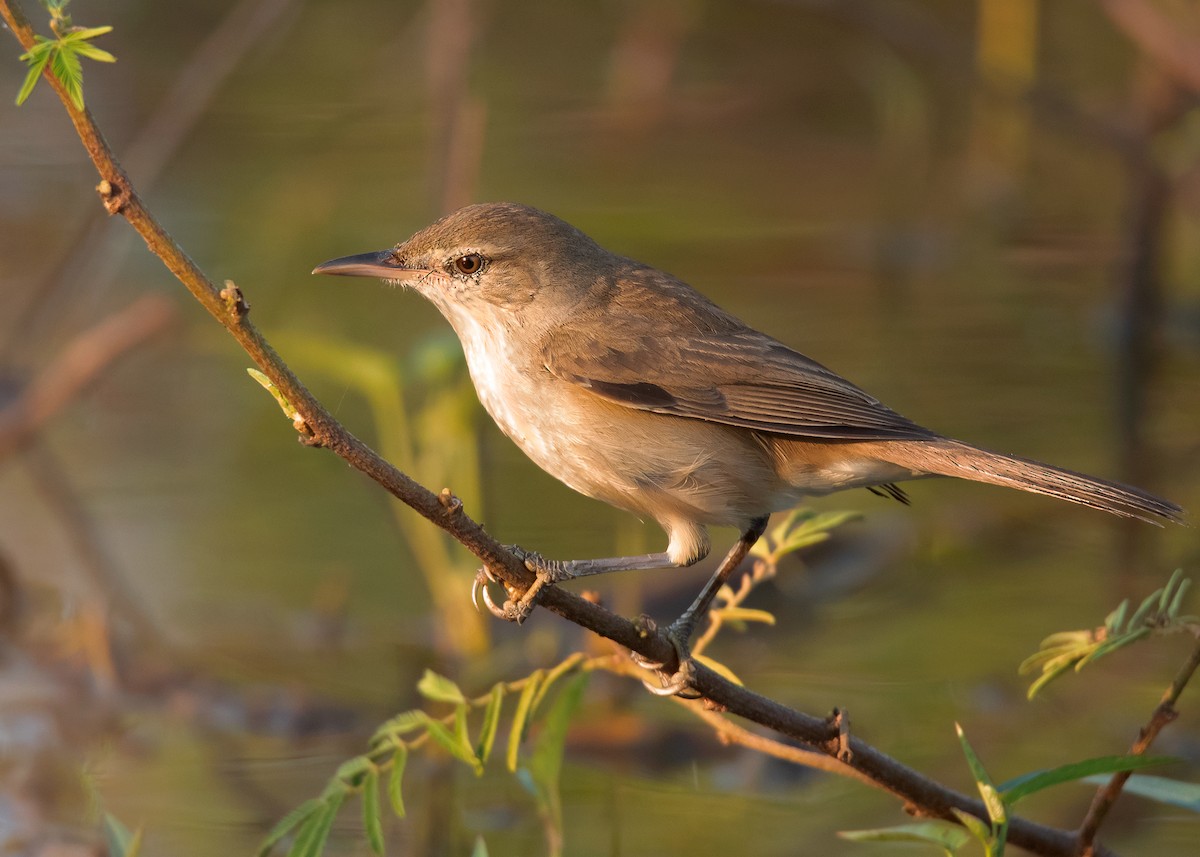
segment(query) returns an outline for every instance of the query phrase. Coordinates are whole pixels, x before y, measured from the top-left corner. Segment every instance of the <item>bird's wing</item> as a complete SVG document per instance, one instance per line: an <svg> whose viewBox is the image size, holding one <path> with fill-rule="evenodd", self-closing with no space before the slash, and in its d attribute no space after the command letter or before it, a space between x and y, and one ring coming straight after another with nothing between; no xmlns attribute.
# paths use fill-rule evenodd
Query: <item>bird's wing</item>
<svg viewBox="0 0 1200 857"><path fill-rule="evenodd" d="M771 338L736 322L713 330L688 329L687 335L634 335L615 318L604 341L582 338L564 329L547 341L543 354L544 365L552 374L616 403L637 409L725 424L774 434L817 439L924 439L938 436L905 418L827 368Z"/></svg>

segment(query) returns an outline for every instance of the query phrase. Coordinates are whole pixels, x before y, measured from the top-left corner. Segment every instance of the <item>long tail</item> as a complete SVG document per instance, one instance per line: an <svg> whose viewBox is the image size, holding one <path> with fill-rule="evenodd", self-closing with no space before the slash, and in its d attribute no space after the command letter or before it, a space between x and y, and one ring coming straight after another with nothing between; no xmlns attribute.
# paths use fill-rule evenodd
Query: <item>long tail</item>
<svg viewBox="0 0 1200 857"><path fill-rule="evenodd" d="M1177 504L1139 489L1034 461L980 449L961 442L946 439L933 441L892 441L887 443L888 460L898 465L923 473L948 476L1009 487L1059 498L1124 517L1135 518L1160 525L1162 520L1183 523L1184 510Z"/></svg>

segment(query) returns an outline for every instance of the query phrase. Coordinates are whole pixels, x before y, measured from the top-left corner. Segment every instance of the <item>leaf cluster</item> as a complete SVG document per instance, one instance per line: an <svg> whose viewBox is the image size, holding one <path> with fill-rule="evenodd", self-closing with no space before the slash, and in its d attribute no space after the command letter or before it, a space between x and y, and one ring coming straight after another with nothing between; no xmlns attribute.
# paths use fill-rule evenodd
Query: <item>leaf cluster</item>
<svg viewBox="0 0 1200 857"><path fill-rule="evenodd" d="M1191 582L1177 569L1166 585L1143 600L1136 610L1130 611L1130 601L1126 599L1106 617L1102 626L1095 629L1058 632L1047 637L1041 642L1039 650L1024 661L1019 668L1019 674L1028 674L1040 669L1041 673L1028 689L1027 696L1031 699L1045 686L1070 670L1077 672L1102 657L1152 635L1190 630L1194 633L1200 632L1200 617L1181 615L1181 606Z"/></svg>
<svg viewBox="0 0 1200 857"><path fill-rule="evenodd" d="M323 852L334 822L348 796L361 795L363 829L369 848L377 856L385 853L381 792L395 817L404 819L403 778L410 751L433 744L470 768L477 777L482 775L494 749L506 698L515 696L505 756L506 766L534 796L540 812L561 838L561 806L557 790L567 729L582 696L589 673L580 669L586 657L576 653L549 670L538 670L520 681L495 684L486 695L471 699L450 679L427 669L416 688L430 702L453 706L450 714L438 718L419 708L402 712L383 723L370 739L368 751L341 763L320 795L305 801L281 819L263 840L258 855L265 857L288 836L292 837L287 857L316 857ZM549 692L561 677L574 672L572 680L559 692L541 720L541 732L535 746L526 754L521 750L527 733ZM474 712L482 712L476 736L472 738L470 720Z"/></svg>
<svg viewBox="0 0 1200 857"><path fill-rule="evenodd" d="M113 31L111 26L87 28L72 27L64 10L69 0L46 0L46 5L51 14L51 26L56 38L48 39L39 35L35 36L36 44L19 58L26 63L28 70L15 102L18 106L26 101L44 71L48 68L65 89L75 107L81 111L84 106L81 57L103 62L115 62L116 58L110 53L92 44L91 40Z"/></svg>

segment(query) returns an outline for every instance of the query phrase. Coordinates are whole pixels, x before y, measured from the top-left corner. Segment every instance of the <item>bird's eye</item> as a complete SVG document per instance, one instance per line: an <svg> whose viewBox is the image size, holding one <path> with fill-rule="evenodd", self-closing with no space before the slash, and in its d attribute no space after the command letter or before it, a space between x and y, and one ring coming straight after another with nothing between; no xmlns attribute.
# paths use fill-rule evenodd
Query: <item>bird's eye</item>
<svg viewBox="0 0 1200 857"><path fill-rule="evenodd" d="M466 275L472 275L480 271L484 265L484 259L480 254L472 253L457 257L452 263L454 268L459 274Z"/></svg>

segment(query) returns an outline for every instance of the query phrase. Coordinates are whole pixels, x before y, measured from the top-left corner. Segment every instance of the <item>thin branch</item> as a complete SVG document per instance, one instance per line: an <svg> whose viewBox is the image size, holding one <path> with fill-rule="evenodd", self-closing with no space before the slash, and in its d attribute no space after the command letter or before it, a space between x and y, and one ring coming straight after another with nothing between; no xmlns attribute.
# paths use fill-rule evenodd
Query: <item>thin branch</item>
<svg viewBox="0 0 1200 857"><path fill-rule="evenodd" d="M1143 0L1101 0L1100 4L1110 19L1120 30L1177 83L1196 93L1200 93L1200 37L1197 26L1200 21L1194 17L1188 22L1171 19L1154 5Z"/></svg>
<svg viewBox="0 0 1200 857"><path fill-rule="evenodd" d="M220 322L286 398L302 420L301 431L307 444L328 448L466 546L499 580L520 591L534 582L532 573L463 511L461 503L451 497L440 498L388 463L343 427L312 396L248 319L249 306L232 282L222 290L209 280L144 206L86 109L76 110L60 84L47 72L46 79L59 95L82 142L101 177L98 189L107 211L124 216L150 248L214 318ZM774 730L831 757L847 745L846 764L903 800L911 812L954 821L953 808L986 820L988 816L982 803L938 784L854 737L844 745L836 727L826 720L803 714L724 679L701 665L696 666L694 688L710 705ZM675 662L675 649L663 634L654 633L559 587L543 588L539 603L546 609L644 656L647 660L668 664ZM1013 844L1043 855L1075 855L1076 835L1020 819L1011 820L1007 838ZM0 14L27 51L33 43L33 32L15 0L0 0Z"/></svg>
<svg viewBox="0 0 1200 857"><path fill-rule="evenodd" d="M1138 756L1145 754L1161 731L1179 716L1174 706L1182 692L1200 665L1200 641L1198 641L1190 656L1177 673L1153 712L1149 721L1140 731L1138 739L1132 745L1128 755ZM1116 773L1109 782L1098 791L1078 832L1079 852L1084 857L1093 857L1097 852L1094 845L1095 836L1131 775L1132 770Z"/></svg>
<svg viewBox="0 0 1200 857"><path fill-rule="evenodd" d="M175 315L172 303L162 295L147 295L76 337L50 364L46 366L20 394L0 411L0 461L32 440L46 423L87 388L114 360L164 329Z"/></svg>

